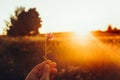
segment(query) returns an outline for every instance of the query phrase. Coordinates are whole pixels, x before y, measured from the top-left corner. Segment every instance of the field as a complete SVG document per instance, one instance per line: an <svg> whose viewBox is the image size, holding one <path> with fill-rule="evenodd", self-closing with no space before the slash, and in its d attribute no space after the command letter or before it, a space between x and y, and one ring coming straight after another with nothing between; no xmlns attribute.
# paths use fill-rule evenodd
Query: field
<svg viewBox="0 0 120 80"><path fill-rule="evenodd" d="M120 80L120 36L112 36L97 37L89 36L83 37L77 36L73 34L67 35L63 34L65 35L55 35L55 39L47 41L47 53L48 59L49 59L56 62L57 64L58 73L55 76L55 80ZM18 37L14 38L2 36L0 38L0 80L24 80L26 76L33 67L43 61L45 59L43 58L45 51L45 38L44 36L26 37Z"/></svg>

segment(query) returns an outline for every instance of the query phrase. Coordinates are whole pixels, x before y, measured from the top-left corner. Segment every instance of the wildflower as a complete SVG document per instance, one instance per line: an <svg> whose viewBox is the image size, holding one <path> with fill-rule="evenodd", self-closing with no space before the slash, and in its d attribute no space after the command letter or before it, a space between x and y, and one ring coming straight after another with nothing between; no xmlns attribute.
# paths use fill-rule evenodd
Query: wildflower
<svg viewBox="0 0 120 80"><path fill-rule="evenodd" d="M46 34L46 41L51 40L53 40L54 36L51 32L50 32Z"/></svg>
<svg viewBox="0 0 120 80"><path fill-rule="evenodd" d="M53 40L54 36L53 34L49 32L49 33L46 34L45 47L45 55L43 56L46 61L47 59L47 53L48 55L47 51L48 53L47 49L48 45L47 47L47 41L52 40Z"/></svg>

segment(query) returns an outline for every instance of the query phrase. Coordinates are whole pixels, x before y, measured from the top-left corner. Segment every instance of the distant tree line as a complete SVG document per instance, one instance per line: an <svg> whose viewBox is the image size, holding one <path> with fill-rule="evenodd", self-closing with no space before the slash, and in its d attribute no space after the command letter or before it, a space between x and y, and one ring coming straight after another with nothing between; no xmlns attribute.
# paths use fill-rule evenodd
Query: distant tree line
<svg viewBox="0 0 120 80"><path fill-rule="evenodd" d="M120 33L120 30L115 27L113 29L112 25L108 25L106 32L115 33Z"/></svg>
<svg viewBox="0 0 120 80"><path fill-rule="evenodd" d="M96 36L109 36L120 35L120 29L116 29L118 28L111 26L113 25L108 25L106 30L104 31L99 30L95 31L92 31L91 33Z"/></svg>
<svg viewBox="0 0 120 80"><path fill-rule="evenodd" d="M36 8L31 8L27 11L26 12L25 7L20 7L15 10L15 15L12 15L10 18L10 22L6 21L6 27L7 35L10 36L27 36L25 35L29 36L38 35L39 33L38 29L41 28L42 24L41 25L42 22L41 17L40 19L39 14L36 10Z"/></svg>

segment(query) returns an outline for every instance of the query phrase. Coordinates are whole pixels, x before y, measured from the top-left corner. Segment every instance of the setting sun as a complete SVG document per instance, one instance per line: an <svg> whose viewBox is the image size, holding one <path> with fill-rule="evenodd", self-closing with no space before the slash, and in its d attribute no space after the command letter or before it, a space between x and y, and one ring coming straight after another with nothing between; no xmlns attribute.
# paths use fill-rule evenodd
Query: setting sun
<svg viewBox="0 0 120 80"><path fill-rule="evenodd" d="M91 33L89 32L92 31L84 28L82 29L77 29L72 31L74 32L80 36L82 36L82 37L87 35Z"/></svg>

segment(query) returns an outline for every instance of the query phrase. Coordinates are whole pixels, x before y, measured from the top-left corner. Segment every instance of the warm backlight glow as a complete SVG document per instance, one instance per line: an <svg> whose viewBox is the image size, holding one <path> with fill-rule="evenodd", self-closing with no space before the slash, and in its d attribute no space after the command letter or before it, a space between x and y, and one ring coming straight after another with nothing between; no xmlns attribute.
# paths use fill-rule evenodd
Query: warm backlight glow
<svg viewBox="0 0 120 80"><path fill-rule="evenodd" d="M78 35L80 37L85 37L89 35L90 31L86 29L80 29L82 30L78 30L74 31L76 35Z"/></svg>
<svg viewBox="0 0 120 80"><path fill-rule="evenodd" d="M92 35L88 32L74 32L74 34L71 38L73 39L70 39L74 42L73 43L78 45L85 46L89 44L92 38Z"/></svg>

